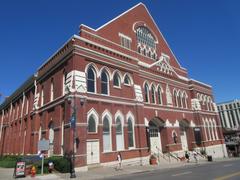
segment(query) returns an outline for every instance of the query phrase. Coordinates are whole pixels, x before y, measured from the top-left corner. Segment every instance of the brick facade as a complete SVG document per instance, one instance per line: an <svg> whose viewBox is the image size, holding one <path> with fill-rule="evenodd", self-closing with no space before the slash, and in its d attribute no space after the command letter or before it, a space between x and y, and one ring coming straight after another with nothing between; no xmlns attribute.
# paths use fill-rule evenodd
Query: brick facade
<svg viewBox="0 0 240 180"><path fill-rule="evenodd" d="M140 3L101 27L95 30L84 25L80 25L80 33L71 37L63 46L63 47L50 58L38 69L36 74L27 81L11 96L1 105L0 119L1 125L0 154L36 154L38 140L44 138L53 140L52 149L46 154L51 155L63 155L70 152L73 148L73 130L70 126L69 120L73 112L73 106L76 106L76 135L77 139L75 144L76 160L76 166L85 167L93 163L104 163L116 161L116 153L121 150L124 160L137 160L148 157L153 151L153 138L149 136L151 129L149 121L154 123L157 129L160 145L155 146L163 153L172 152L181 153L185 150L202 149L216 152L215 156L224 156L224 149L222 132L212 93L212 89L209 85L190 79L187 74L187 70L181 67L145 6ZM138 27L146 27L154 38L156 48L154 52L156 56L152 54L148 56L144 50L145 46L141 46L141 52L138 52L139 43L136 37L136 32ZM103 96L102 91L101 75L104 71L107 75L108 81L108 94ZM93 69L95 92L88 92L88 77L89 69ZM104 137L103 126L103 118L107 116L110 124L109 135ZM130 39L130 49L122 46L120 41L120 33ZM201 144L197 145L193 131L195 127L200 128L201 136ZM93 116L96 124L96 132L88 132L89 120ZM116 122L118 117L122 120L122 136L118 135ZM120 87L114 86L114 77L117 72L120 79ZM129 118L133 124L132 138L128 122ZM103 137L109 138L110 147L104 142ZM95 146L99 147L98 156L90 156L97 151ZM127 75L130 79L129 83L124 82ZM104 151L104 144L111 149ZM146 102L146 92L148 92L148 102ZM149 87L149 91L145 91L145 86ZM71 96L71 102L67 99ZM172 138L175 132L176 138ZM121 142L117 139L122 137ZM120 145L124 148L119 149ZM185 140L185 148L183 145Z"/></svg>

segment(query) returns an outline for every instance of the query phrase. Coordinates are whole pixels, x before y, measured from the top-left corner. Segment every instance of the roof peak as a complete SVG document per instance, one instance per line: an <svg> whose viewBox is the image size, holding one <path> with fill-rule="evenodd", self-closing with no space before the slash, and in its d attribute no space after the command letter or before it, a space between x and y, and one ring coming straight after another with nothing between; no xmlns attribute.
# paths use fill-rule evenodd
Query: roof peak
<svg viewBox="0 0 240 180"><path fill-rule="evenodd" d="M146 4L144 4L141 2L137 4L125 11L119 15L107 22L101 26L96 29L95 31L97 31L101 29L109 24L119 18L127 13L132 10L138 7L139 6L144 6L142 7L146 8L147 12L148 11L146 6L144 5Z"/></svg>

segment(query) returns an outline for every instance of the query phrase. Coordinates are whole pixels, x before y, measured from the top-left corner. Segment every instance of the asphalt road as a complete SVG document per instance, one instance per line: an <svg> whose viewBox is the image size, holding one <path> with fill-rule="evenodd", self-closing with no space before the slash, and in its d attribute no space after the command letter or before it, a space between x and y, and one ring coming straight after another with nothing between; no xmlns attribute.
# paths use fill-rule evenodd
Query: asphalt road
<svg viewBox="0 0 240 180"><path fill-rule="evenodd" d="M135 174L128 175L122 176L116 176L108 179L115 180L119 179L124 180L130 180L128 179L135 180L154 180L158 179L167 180L240 180L240 160L234 160L236 161L218 162L209 162L209 164L208 164L189 166L184 167L165 170L156 170L147 172L143 172Z"/></svg>

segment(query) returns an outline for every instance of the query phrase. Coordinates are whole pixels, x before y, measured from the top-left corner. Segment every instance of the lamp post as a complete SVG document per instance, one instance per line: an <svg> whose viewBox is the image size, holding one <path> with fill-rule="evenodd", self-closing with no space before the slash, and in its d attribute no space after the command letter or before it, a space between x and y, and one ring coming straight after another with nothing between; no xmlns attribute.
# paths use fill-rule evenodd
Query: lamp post
<svg viewBox="0 0 240 180"><path fill-rule="evenodd" d="M75 94L74 97L72 97L69 95L67 99L68 103L71 104L72 114L70 120L70 127L72 128L73 134L73 144L71 156L71 159L70 178L76 178L75 167L75 151L76 137L77 137L76 133L76 129L77 113L76 96ZM85 98L82 96L80 96L80 104L82 107L85 101Z"/></svg>

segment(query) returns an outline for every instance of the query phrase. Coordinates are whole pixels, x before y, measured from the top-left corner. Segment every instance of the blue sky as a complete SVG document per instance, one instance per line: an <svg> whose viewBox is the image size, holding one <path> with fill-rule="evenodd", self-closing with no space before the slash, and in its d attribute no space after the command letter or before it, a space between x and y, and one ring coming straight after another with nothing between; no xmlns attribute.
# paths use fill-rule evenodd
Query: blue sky
<svg viewBox="0 0 240 180"><path fill-rule="evenodd" d="M239 99L239 91L240 87L239 78L239 69L240 65L239 56L240 48L239 44L240 40L240 1L236 0L226 1L228 0L180 0L143 0L142 2L146 5L177 58L182 66L188 69L189 75L192 78L212 85L216 102L220 102L235 99ZM35 1L25 0L19 1L8 0L0 3L0 92L7 96L13 92L31 75L36 72L38 67L50 56L69 38L74 34L78 34L78 28L80 24L85 24L93 28L97 28L108 21L140 2L141 1L132 0L90 1L70 0L66 1L48 0Z"/></svg>

